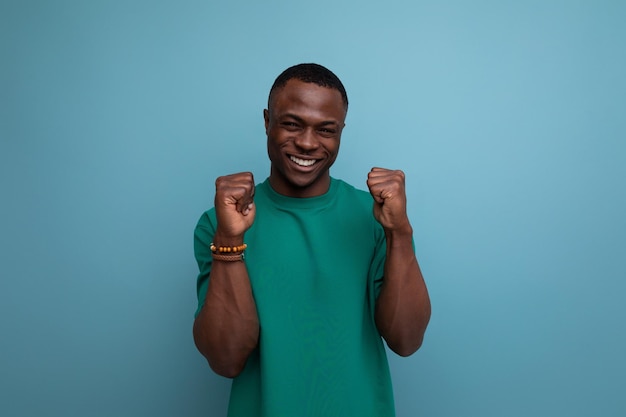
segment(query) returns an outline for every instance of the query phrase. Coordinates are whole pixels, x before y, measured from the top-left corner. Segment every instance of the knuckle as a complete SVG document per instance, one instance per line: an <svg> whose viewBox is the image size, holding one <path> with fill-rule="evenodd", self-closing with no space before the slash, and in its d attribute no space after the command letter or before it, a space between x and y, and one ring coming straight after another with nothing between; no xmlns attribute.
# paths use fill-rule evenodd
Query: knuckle
<svg viewBox="0 0 626 417"><path fill-rule="evenodd" d="M394 173L395 178L401 183L404 183L405 181L405 173L401 170L395 170Z"/></svg>
<svg viewBox="0 0 626 417"><path fill-rule="evenodd" d="M221 176L217 178L216 177L215 184L216 190L219 190L223 189L226 181L225 177Z"/></svg>

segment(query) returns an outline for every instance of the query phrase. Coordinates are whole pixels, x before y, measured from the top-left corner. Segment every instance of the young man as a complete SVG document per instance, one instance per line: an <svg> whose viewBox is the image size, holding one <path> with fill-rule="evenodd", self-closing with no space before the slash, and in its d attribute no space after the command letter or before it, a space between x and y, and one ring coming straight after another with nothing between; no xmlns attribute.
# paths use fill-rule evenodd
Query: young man
<svg viewBox="0 0 626 417"><path fill-rule="evenodd" d="M334 416L382 417L394 415L393 393L382 336L391 350L405 357L419 349L430 317L430 300L413 250L412 229L407 214L403 172L373 167L367 178L368 194L330 176L329 170L337 156L349 102L341 81L329 70L317 64L302 64L286 69L273 84L264 116L271 170L268 179L256 186L251 173L237 173L216 179L215 206L201 217L195 231L195 253L200 271L198 278L199 304L194 325L194 343L216 373L233 379L229 409L229 417Z"/></svg>

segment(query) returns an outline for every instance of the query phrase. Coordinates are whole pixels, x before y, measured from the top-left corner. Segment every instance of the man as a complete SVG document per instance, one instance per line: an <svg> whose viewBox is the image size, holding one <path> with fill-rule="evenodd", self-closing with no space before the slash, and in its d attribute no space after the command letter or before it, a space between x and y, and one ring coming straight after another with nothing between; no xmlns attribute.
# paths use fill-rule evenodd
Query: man
<svg viewBox="0 0 626 417"><path fill-rule="evenodd" d="M195 253L200 271L198 278L199 304L193 329L196 346L216 373L233 379L228 416L299 416L394 416L394 408L391 382L382 336L391 350L405 357L419 349L430 317L430 300L413 250L412 229L407 216L404 173L375 167L367 175L368 194L330 176L329 170L336 159L349 102L341 81L329 70L317 64L302 64L286 69L273 84L264 117L271 168L269 178L255 187L252 173L237 173L216 179L215 206L201 217L195 231Z"/></svg>

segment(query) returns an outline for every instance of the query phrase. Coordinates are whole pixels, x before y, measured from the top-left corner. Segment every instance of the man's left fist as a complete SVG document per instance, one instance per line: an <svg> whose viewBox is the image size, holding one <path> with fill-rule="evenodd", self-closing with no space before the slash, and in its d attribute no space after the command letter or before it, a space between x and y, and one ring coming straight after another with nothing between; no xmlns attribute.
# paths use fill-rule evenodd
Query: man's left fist
<svg viewBox="0 0 626 417"><path fill-rule="evenodd" d="M367 184L370 192L374 200L374 214L375 218L383 227L387 231L401 231L405 230L410 232L411 228L406 211L405 174L400 170L390 170L376 167L371 169L368 175Z"/></svg>

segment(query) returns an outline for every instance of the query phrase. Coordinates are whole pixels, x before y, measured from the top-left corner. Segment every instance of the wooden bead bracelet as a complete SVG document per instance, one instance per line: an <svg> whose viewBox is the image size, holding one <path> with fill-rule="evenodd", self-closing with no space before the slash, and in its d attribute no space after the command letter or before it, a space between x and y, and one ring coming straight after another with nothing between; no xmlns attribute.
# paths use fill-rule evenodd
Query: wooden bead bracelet
<svg viewBox="0 0 626 417"><path fill-rule="evenodd" d="M247 244L244 244L236 246L217 246L213 243L210 243L210 248L212 255L213 260L230 262L243 261L244 259L244 251L247 247Z"/></svg>
<svg viewBox="0 0 626 417"><path fill-rule="evenodd" d="M243 243L242 245L234 246L217 246L213 243L210 244L210 249L214 254L219 253L219 254L230 253L240 253L244 251L247 247L247 244Z"/></svg>

